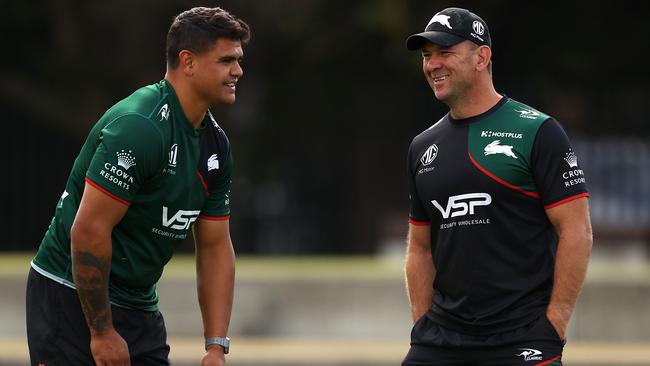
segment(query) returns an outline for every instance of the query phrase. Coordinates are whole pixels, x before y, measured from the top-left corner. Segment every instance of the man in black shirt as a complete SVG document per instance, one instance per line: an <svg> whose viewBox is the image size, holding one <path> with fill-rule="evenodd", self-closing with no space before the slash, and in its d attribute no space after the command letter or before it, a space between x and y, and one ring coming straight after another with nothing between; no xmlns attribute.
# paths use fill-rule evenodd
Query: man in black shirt
<svg viewBox="0 0 650 366"><path fill-rule="evenodd" d="M434 15L423 32L408 37L408 50L422 50L423 72L437 99L449 106L449 113L413 140L408 153L410 208L406 277L414 324L410 350L402 365L560 365L567 325L585 276L592 242L585 178L569 140L559 123L548 115L498 93L492 84L491 40L487 24L475 14L465 9L447 8Z"/></svg>

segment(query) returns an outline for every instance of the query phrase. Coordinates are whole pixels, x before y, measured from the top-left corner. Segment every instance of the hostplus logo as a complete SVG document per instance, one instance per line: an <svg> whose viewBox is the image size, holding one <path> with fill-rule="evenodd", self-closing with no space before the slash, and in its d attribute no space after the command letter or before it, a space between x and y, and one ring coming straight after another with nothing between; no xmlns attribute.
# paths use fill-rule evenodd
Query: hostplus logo
<svg viewBox="0 0 650 366"><path fill-rule="evenodd" d="M524 348L520 348L521 353L517 354L515 354L515 356L519 356L524 358L524 361L540 361L543 359L542 352L538 350L534 349Z"/></svg>

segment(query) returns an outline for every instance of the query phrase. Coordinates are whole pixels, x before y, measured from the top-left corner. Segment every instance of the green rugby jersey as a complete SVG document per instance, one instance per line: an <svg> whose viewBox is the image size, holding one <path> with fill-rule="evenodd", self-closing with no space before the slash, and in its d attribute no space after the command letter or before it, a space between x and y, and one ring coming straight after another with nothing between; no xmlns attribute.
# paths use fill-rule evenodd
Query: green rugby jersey
<svg viewBox="0 0 650 366"><path fill-rule="evenodd" d="M164 265L170 260L176 247L186 238L193 223L197 218L217 220L229 219L229 200L232 166L231 148L227 137L209 111L199 129L195 129L186 118L171 84L165 79L158 83L141 88L109 109L94 126L74 163L63 194L57 204L54 217L32 262L32 268L49 278L74 288L71 265L70 230L80 202L86 182L129 207L125 215L112 231L112 254L109 293L111 303L125 307L150 311L157 310L156 284L162 273Z"/></svg>
<svg viewBox="0 0 650 366"><path fill-rule="evenodd" d="M543 314L550 300L553 280L554 258L559 239L544 210L574 199L588 196L583 171L564 131L554 119L522 103L503 97L499 103L482 115L456 121L448 115L416 137L410 145L408 163L410 195L410 223L417 225L430 225L432 258L436 269L433 302L427 316L437 323L460 332L477 335L497 333L521 327Z"/></svg>

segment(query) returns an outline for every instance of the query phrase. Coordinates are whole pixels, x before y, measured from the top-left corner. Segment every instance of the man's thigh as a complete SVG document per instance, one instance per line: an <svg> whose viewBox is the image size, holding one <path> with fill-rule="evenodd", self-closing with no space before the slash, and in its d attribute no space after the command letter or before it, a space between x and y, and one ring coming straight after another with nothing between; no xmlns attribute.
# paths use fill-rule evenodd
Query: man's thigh
<svg viewBox="0 0 650 366"><path fill-rule="evenodd" d="M27 286L26 297L26 317L27 333L31 364L35 366L42 364L49 366L82 365L90 365L94 364L89 347L89 332L75 290L58 283L45 277L34 270L30 269Z"/></svg>
<svg viewBox="0 0 650 366"><path fill-rule="evenodd" d="M159 311L149 312L128 309L112 306L113 322L116 330L125 340L128 344L132 364L146 366L156 366L171 365L168 357L170 350L167 340L166 329L162 315Z"/></svg>
<svg viewBox="0 0 650 366"><path fill-rule="evenodd" d="M549 366L562 365L561 357L564 344L546 317L542 315L540 318L520 329L514 331L482 337L466 335L441 327L425 317L416 323L411 334L411 347L402 365L407 366L421 366L425 365L436 366L455 365L488 366L531 366L541 364Z"/></svg>
<svg viewBox="0 0 650 366"><path fill-rule="evenodd" d="M32 269L28 277L26 305L27 331L31 362L35 366L42 363L48 366L93 365L94 361L90 349L90 334L75 290L47 278ZM126 309L112 305L111 309L114 327L128 345L132 364L146 366L158 366L169 365L169 347L166 341L166 331L163 318L160 312L149 312Z"/></svg>

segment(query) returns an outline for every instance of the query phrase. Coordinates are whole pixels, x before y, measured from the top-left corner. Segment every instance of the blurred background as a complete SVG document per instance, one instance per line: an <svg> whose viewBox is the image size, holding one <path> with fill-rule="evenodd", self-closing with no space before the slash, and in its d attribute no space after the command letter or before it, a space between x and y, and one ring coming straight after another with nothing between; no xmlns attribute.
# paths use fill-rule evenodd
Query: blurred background
<svg viewBox="0 0 650 366"><path fill-rule="evenodd" d="M405 51L405 37L422 30L434 13L448 6L467 7L487 21L493 40L494 81L498 91L547 113L559 120L568 132L587 177L595 241L590 271L572 323L566 357L578 365L650 365L650 265L650 127L646 104L650 100L647 33L648 15L635 3L577 1L573 2L340 0L139 1L3 0L3 21L0 26L5 57L0 58L0 104L4 128L0 251L0 365L25 364L24 311L24 281L30 260L46 230L74 160L88 132L104 111L139 87L159 81L165 73L165 35L174 15L193 6L222 6L252 25L252 41L245 49L244 76L238 85L237 104L213 111L233 144L235 170L233 177L231 231L239 259L237 291L232 323L233 365L397 365L408 347L410 319L402 278L404 239L407 227L406 152L412 138L442 117L448 109L435 100L421 73L420 53ZM186 242L159 287L177 364L195 364L201 349L201 328L193 291L192 243Z"/></svg>

